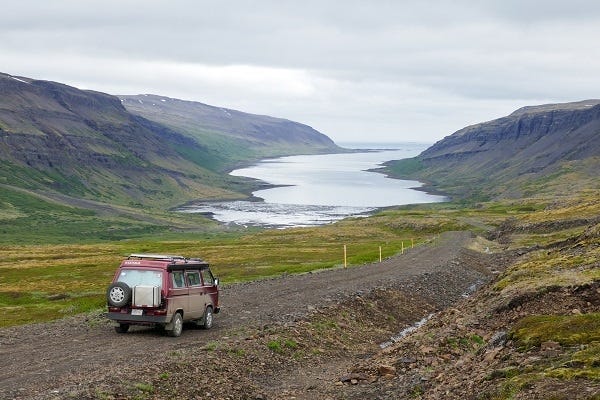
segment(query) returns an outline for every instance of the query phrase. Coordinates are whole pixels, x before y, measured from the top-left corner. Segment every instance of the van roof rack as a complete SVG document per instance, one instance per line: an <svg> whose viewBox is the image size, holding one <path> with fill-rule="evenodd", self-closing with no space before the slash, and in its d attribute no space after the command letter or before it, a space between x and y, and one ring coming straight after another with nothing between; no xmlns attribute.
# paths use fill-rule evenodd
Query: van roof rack
<svg viewBox="0 0 600 400"><path fill-rule="evenodd" d="M164 260L173 261L180 260L186 262L187 262L188 259L182 256L176 255L171 255L151 254L129 254L128 259L134 258L145 259Z"/></svg>

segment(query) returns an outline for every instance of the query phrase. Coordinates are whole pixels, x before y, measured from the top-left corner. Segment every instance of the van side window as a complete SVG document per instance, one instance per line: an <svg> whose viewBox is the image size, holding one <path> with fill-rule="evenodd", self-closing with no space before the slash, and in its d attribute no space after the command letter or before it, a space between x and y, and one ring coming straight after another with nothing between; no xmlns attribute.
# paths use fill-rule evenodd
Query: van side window
<svg viewBox="0 0 600 400"><path fill-rule="evenodd" d="M214 284L214 278L209 270L204 270L202 271L202 275L203 281L205 286L213 286Z"/></svg>
<svg viewBox="0 0 600 400"><path fill-rule="evenodd" d="M201 285L201 282L199 272L195 271L193 271L187 273L188 282L190 286L197 286Z"/></svg>
<svg viewBox="0 0 600 400"><path fill-rule="evenodd" d="M185 287L184 274L182 271L172 272L172 277L173 287L176 288L181 288Z"/></svg>

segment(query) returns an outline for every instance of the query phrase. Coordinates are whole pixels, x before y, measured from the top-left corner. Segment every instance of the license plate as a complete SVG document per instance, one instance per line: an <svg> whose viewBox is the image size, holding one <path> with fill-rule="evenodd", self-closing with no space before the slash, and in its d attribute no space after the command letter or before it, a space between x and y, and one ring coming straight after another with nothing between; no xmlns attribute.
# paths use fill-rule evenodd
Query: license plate
<svg viewBox="0 0 600 400"><path fill-rule="evenodd" d="M141 309L132 309L131 311L131 315L135 315L139 316L143 315L143 310Z"/></svg>

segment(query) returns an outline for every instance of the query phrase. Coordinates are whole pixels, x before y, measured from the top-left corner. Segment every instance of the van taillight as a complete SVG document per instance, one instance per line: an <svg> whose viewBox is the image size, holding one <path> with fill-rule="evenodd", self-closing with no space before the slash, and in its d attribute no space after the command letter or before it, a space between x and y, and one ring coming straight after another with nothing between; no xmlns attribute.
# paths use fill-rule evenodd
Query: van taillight
<svg viewBox="0 0 600 400"><path fill-rule="evenodd" d="M160 308L155 309L151 309L147 311L147 315L166 315L167 313L167 300L165 299L163 299L162 304L161 302Z"/></svg>

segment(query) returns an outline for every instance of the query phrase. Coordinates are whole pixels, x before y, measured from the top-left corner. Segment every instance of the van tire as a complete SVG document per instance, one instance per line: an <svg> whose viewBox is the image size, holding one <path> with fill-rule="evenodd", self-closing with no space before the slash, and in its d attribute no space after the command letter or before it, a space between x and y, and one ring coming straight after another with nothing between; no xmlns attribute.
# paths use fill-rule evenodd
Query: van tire
<svg viewBox="0 0 600 400"><path fill-rule="evenodd" d="M214 320L214 316L212 306L208 306L205 311L204 315L202 319L201 327L206 330L212 328Z"/></svg>
<svg viewBox="0 0 600 400"><path fill-rule="evenodd" d="M173 319L171 323L173 325L173 329L171 330L167 330L166 332L168 336L173 337L178 337L181 335L183 327L183 319L181 313L178 312L173 315Z"/></svg>

